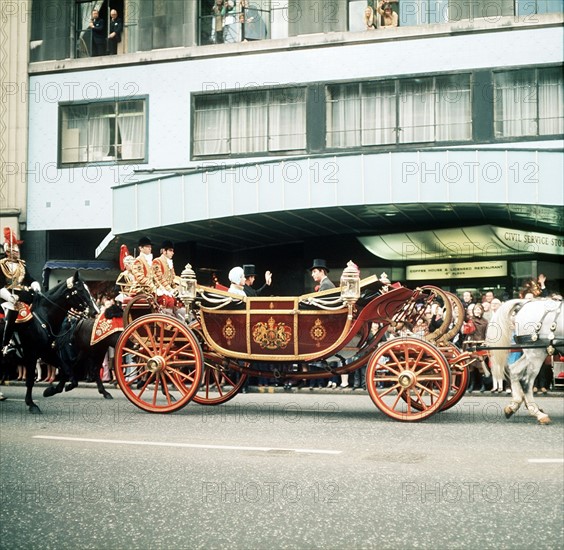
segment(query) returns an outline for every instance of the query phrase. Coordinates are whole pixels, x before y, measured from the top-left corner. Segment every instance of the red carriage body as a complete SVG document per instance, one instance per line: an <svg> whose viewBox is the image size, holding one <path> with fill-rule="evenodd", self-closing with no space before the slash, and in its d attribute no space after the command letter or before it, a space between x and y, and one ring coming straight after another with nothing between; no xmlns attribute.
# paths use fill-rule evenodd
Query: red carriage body
<svg viewBox="0 0 564 550"><path fill-rule="evenodd" d="M149 412L170 412L178 410L192 400L205 405L224 403L238 393L248 375L276 374L277 378L325 378L367 367L366 382L369 393L376 405L392 418L409 421L420 420L454 404L464 392L466 357L446 340L453 310L451 296L438 289L428 287L412 290L404 287L384 289L375 275L359 282L362 293L359 299L349 300L341 288L295 297L244 297L210 287L195 286L197 296L192 308L191 323L155 312L155 302L145 297L137 299L149 315L126 315L127 326L116 348L116 373L121 389L134 404ZM445 327L427 338L403 337L381 344L388 327L403 322L413 322L437 296L441 297L447 311ZM328 362L338 354L346 357L336 367ZM449 389L455 389L454 398L449 400Z"/></svg>

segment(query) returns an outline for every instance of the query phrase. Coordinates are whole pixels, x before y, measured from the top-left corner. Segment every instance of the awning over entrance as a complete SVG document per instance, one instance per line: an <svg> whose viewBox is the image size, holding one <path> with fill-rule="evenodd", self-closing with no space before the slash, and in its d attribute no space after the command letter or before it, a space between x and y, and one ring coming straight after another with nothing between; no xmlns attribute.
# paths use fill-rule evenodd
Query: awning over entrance
<svg viewBox="0 0 564 550"><path fill-rule="evenodd" d="M43 267L42 274L43 284L49 288L49 280L51 272L56 272L62 274L66 272L70 274L75 271L99 272L97 277L86 276L82 277L87 280L98 279L115 279L117 273L119 273L119 265L115 261L97 260L48 260Z"/></svg>
<svg viewBox="0 0 564 550"><path fill-rule="evenodd" d="M383 259L397 261L419 261L462 258L498 258L502 256L515 256L521 254L543 254L564 255L564 236L510 229L488 225L393 234L358 237L359 241L373 254Z"/></svg>
<svg viewBox="0 0 564 550"><path fill-rule="evenodd" d="M117 263L112 261L96 260L49 260L44 264L43 270L50 269L64 269L87 270L100 270L105 271L118 269Z"/></svg>

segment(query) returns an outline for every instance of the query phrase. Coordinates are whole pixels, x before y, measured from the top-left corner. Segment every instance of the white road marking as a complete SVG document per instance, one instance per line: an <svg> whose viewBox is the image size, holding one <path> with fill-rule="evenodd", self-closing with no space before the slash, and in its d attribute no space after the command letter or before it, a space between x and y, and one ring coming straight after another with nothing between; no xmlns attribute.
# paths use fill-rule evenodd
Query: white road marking
<svg viewBox="0 0 564 550"><path fill-rule="evenodd" d="M260 451L264 452L277 451L282 451L300 453L337 455L342 453L342 451L313 449L261 447L239 446L216 445L208 444L197 444L150 441L118 440L104 439L77 438L60 436L49 436L37 435L32 437L36 439L57 440L64 441L113 444L130 445L158 446L163 447L195 448L204 449L232 450L251 451Z"/></svg>
<svg viewBox="0 0 564 550"><path fill-rule="evenodd" d="M536 459L528 459L529 464L530 463L545 464L551 463L560 464L564 464L564 458L540 458Z"/></svg>

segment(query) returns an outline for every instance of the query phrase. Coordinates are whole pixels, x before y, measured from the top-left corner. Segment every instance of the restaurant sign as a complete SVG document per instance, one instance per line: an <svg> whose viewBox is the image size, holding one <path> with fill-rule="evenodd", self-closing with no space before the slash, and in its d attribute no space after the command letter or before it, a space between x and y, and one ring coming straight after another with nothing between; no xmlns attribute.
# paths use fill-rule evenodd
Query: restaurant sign
<svg viewBox="0 0 564 550"><path fill-rule="evenodd" d="M451 279L493 277L501 277L507 275L507 261L485 261L483 262L447 263L436 264L407 266L406 271L406 280L410 281L440 279Z"/></svg>

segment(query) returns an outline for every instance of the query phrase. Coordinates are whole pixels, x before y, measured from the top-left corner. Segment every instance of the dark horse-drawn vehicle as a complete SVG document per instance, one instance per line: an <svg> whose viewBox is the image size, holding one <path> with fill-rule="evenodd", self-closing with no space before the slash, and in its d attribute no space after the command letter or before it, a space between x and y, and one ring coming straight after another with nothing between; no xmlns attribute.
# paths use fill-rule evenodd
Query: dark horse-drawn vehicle
<svg viewBox="0 0 564 550"><path fill-rule="evenodd" d="M197 284L189 264L182 274L182 285L179 296L187 308L189 322L153 310L150 299L139 297L136 301L144 314L135 314L131 304L126 314L126 326L116 345L115 368L119 386L130 401L145 411L156 413L167 413L179 410L191 401L206 405L224 403L237 394L248 376L274 376L283 380L293 379L328 378L366 367L366 384L370 396L378 408L392 418L403 421L422 420L441 410L451 407L462 397L466 386L469 354L463 353L449 341L462 324L462 306L456 297L435 287L424 287L414 290L394 285L387 285L374 276L362 280L350 261L338 288L296 297L245 297ZM426 306L436 299L444 306L444 321L441 327L426 337L407 336L388 338L390 329L404 323L414 324L424 313ZM332 361L338 354L340 361Z"/></svg>

